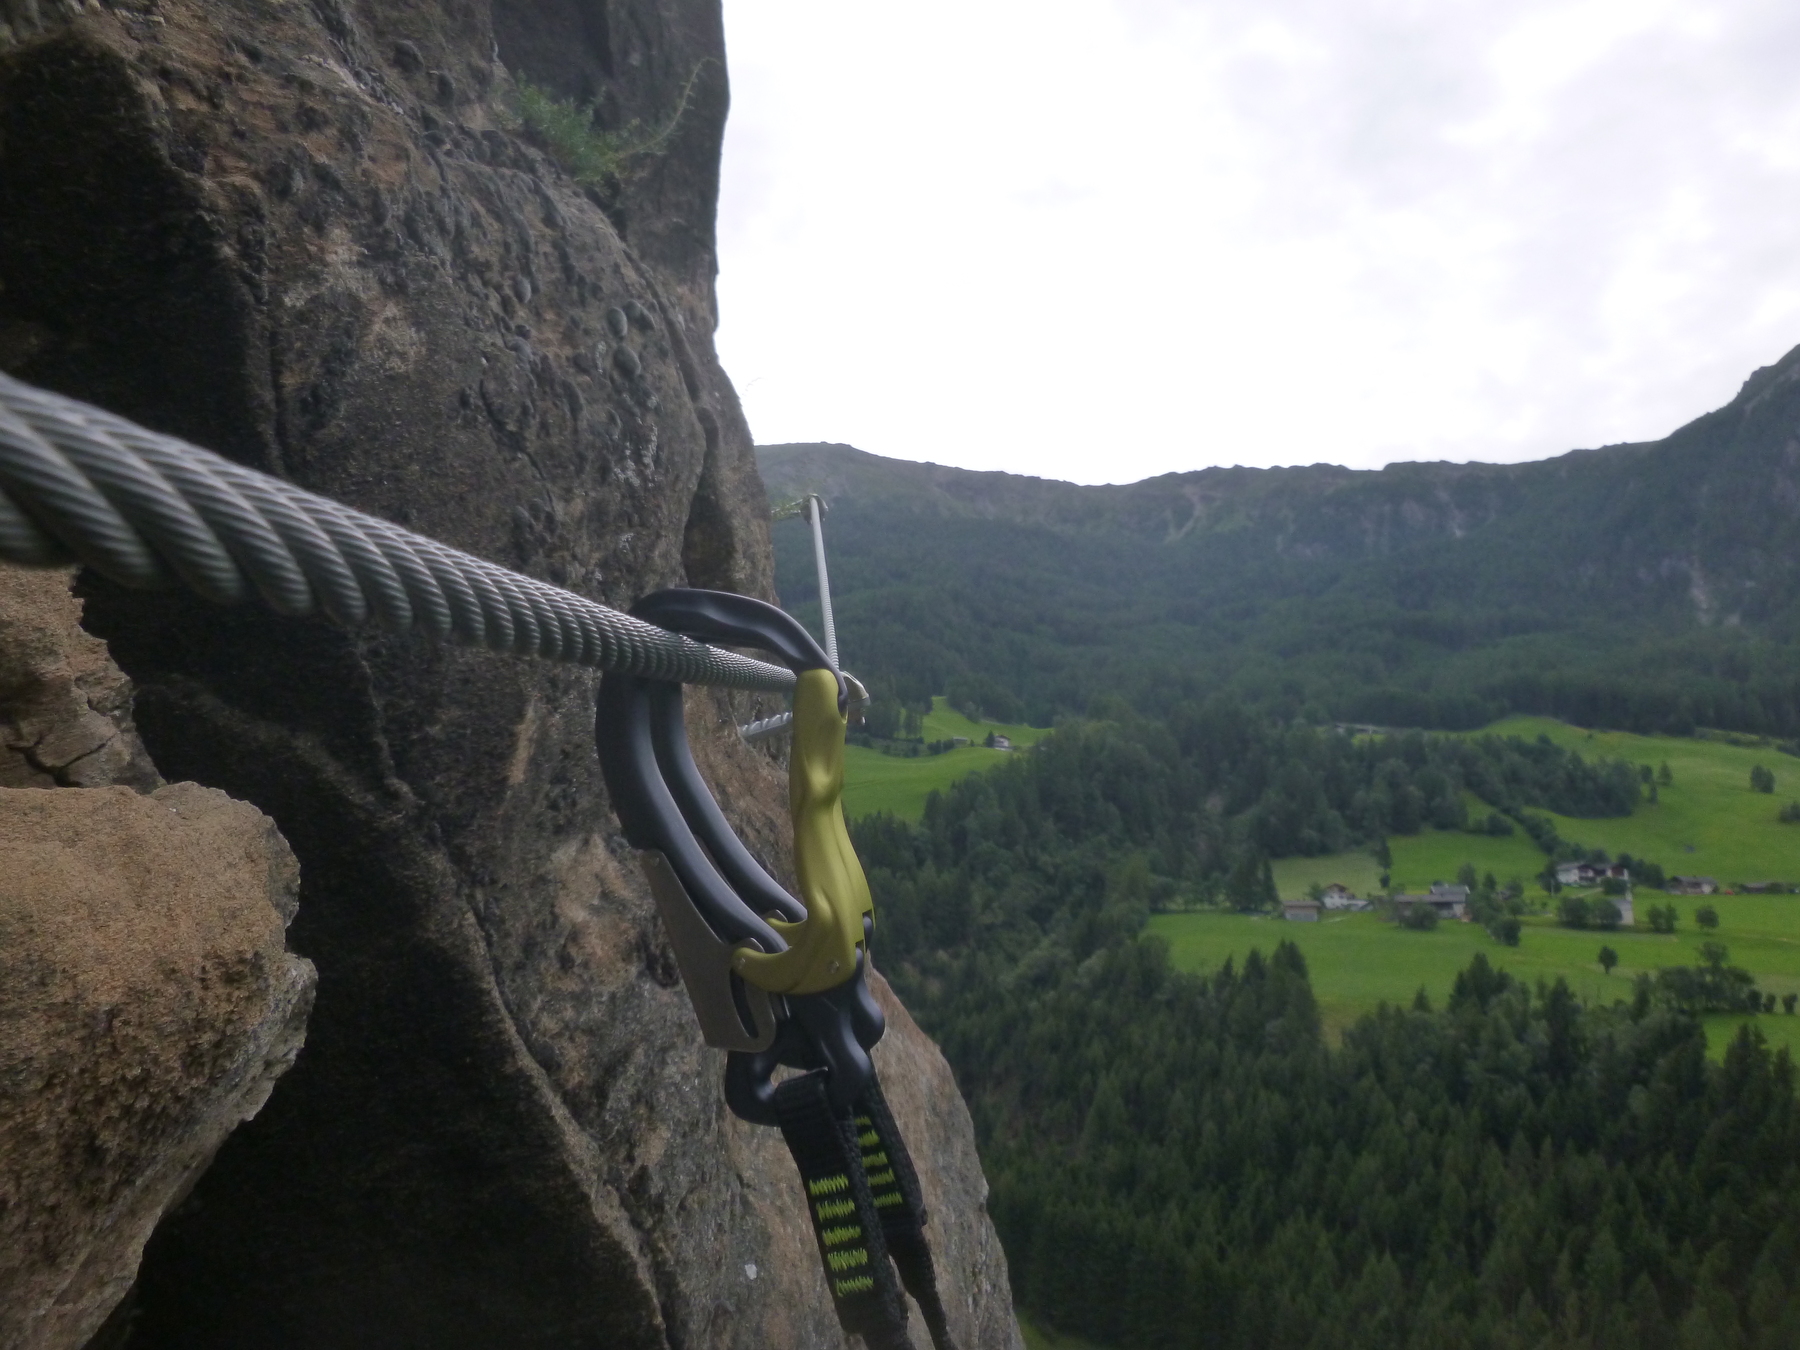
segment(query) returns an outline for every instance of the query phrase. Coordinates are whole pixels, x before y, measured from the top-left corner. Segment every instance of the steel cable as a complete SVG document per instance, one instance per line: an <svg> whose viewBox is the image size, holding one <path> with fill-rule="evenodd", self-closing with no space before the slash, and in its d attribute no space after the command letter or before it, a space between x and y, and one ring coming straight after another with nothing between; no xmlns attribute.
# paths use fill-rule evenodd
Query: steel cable
<svg viewBox="0 0 1800 1350"><path fill-rule="evenodd" d="M178 580L214 603L233 603L256 593L275 611L293 617L321 611L345 627L373 626L514 653L690 683L779 692L793 687L790 670L684 638L558 587L524 576L104 411L0 374L0 558L30 567L80 562L125 587L165 588Z"/></svg>

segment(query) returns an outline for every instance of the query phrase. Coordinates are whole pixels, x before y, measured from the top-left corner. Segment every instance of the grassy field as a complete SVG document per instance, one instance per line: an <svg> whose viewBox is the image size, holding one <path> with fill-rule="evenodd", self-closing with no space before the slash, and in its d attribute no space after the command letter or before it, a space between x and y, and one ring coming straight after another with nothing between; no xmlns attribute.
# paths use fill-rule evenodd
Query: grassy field
<svg viewBox="0 0 1800 1350"><path fill-rule="evenodd" d="M1305 898L1312 885L1326 886L1339 882L1359 896L1371 895L1379 891L1381 869L1368 850L1355 850L1343 853L1310 858L1290 858L1273 860L1271 867L1279 897L1284 900Z"/></svg>
<svg viewBox="0 0 1800 1350"><path fill-rule="evenodd" d="M1011 752L988 749L981 743L990 732L1010 737L1015 747L1026 748L1049 733L1046 729L994 723L977 723L950 708L941 696L934 700L933 711L922 720L926 742L965 737L972 743L937 755L902 758L859 746L846 747L844 805L847 816L852 819L886 810L905 820L919 820L930 791L941 790L966 775L994 768L1007 761Z"/></svg>
<svg viewBox="0 0 1800 1350"><path fill-rule="evenodd" d="M1610 934L1562 929L1545 916L1528 918L1520 948L1502 948L1475 924L1446 924L1427 934L1399 930L1372 914L1336 915L1317 925L1221 913L1165 915L1152 919L1152 929L1167 939L1179 967L1202 972L1288 937L1305 952L1326 1026L1335 1033L1382 1002L1407 1003L1421 986L1440 1007L1456 974L1477 951L1527 981L1563 975L1589 1001L1626 997L1635 972L1696 961L1702 934L1691 922L1699 898L1675 897L1683 923L1673 937L1640 930ZM1585 731L1550 719L1518 717L1484 729L1499 734L1548 737L1585 755L1670 767L1674 781L1627 819L1580 819L1552 816L1561 835L1590 847L1656 860L1671 874L1709 874L1724 884L1771 879L1800 883L1800 828L1776 821L1779 804L1800 796L1800 760L1773 751L1700 740ZM1546 859L1522 832L1506 837L1433 830L1389 839L1392 885L1417 892L1436 880L1451 881L1464 861L1502 881L1532 879ZM1712 896L1723 922L1716 935L1768 993L1800 993L1800 896ZM1380 872L1369 852L1358 850L1320 858L1277 860L1272 867L1281 898L1298 898L1312 885L1340 881L1364 896L1377 890ZM1709 1038L1719 1051L1740 1022L1754 1019L1771 1041L1800 1050L1800 1018L1778 1013L1753 1019L1720 1017L1708 1021ZM1750 768L1758 763L1772 769L1778 782L1774 796L1750 791ZM1621 964L1609 978L1594 960L1603 943L1618 952ZM1636 897L1638 912L1670 898L1640 887ZM1534 883L1526 893L1543 900Z"/></svg>
<svg viewBox="0 0 1800 1350"><path fill-rule="evenodd" d="M1730 896L1712 898L1722 920L1715 934L1703 934L1691 921L1699 899L1674 898L1682 922L1674 935L1656 935L1643 928L1607 933L1563 929L1542 916L1527 919L1519 948L1505 948L1474 924L1447 923L1430 932L1403 931L1372 913L1332 916L1317 924L1287 923L1277 918L1209 912L1153 916L1149 930L1167 940L1176 966L1199 973L1214 970L1230 956L1240 963L1253 947L1269 952L1280 939L1293 940L1305 955L1325 1026L1333 1036L1381 1003L1408 1004L1421 987L1437 1008L1443 1006L1456 973L1480 950L1498 966L1527 981L1563 976L1584 1000L1602 1003L1629 996L1634 974L1670 965L1697 964L1699 944L1709 937L1726 943L1733 963L1750 970L1765 993L1800 993L1800 896ZM1778 1013L1753 1019L1772 1043L1790 1045L1800 1058L1800 1017ZM1720 1050L1740 1018L1719 1018L1708 1024L1709 1037ZM1611 946L1621 959L1609 977L1595 959L1602 944Z"/></svg>
<svg viewBox="0 0 1800 1350"><path fill-rule="evenodd" d="M1531 738L1541 734L1588 757L1620 758L1654 767L1668 762L1674 784L1660 788L1658 804L1641 804L1631 817L1593 820L1554 817L1559 834L1587 845L1654 859L1672 874L1709 874L1725 884L1773 879L1800 883L1800 826L1776 821L1780 805L1800 798L1800 759L1769 749L1751 749L1705 740L1586 731L1546 718L1514 717L1484 730ZM1749 770L1759 763L1773 771L1777 780L1774 796L1750 791Z"/></svg>
<svg viewBox="0 0 1800 1350"><path fill-rule="evenodd" d="M1428 830L1412 836L1391 836L1388 841L1392 859L1391 878L1394 885L1406 891L1421 891L1434 881L1453 882L1462 863L1473 862L1479 876L1491 871L1503 885L1516 878L1528 883L1545 867L1545 856L1522 831L1506 837L1474 835L1459 831ZM1591 847L1604 847L1582 835L1575 836Z"/></svg>
<svg viewBox="0 0 1800 1350"><path fill-rule="evenodd" d="M1780 823L1775 817L1781 804L1800 797L1800 760L1772 750L1755 750L1703 740L1584 731L1550 719L1517 717L1495 724L1484 731L1532 738L1542 734L1589 757L1622 758L1634 763L1670 766L1674 784L1659 788L1659 802L1641 804L1631 817L1587 819L1548 814L1562 837L1616 855L1622 852L1656 861L1670 874L1709 874L1728 887L1738 882L1776 880L1800 884L1800 826ZM1420 890L1434 880L1451 881L1462 862L1473 862L1479 874L1491 871L1503 883L1515 876L1529 879L1542 869L1545 859L1522 832L1500 838L1436 830L1390 840L1393 884L1407 890ZM1760 763L1776 774L1777 790L1773 796L1750 791L1749 770Z"/></svg>

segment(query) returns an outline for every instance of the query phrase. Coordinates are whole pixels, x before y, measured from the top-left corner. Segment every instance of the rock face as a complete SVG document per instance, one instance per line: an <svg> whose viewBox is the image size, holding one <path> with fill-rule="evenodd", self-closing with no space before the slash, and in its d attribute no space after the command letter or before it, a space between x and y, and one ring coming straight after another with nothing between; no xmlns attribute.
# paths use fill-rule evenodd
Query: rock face
<svg viewBox="0 0 1800 1350"><path fill-rule="evenodd" d="M294 859L266 816L218 791L183 782L141 796L122 786L68 792L0 788L0 1341L19 1350L57 1350L84 1345L130 1288L145 1242L164 1213L185 1194L231 1129L257 1111L300 1048L313 982L311 965L284 950L284 923L294 912L298 875Z"/></svg>
<svg viewBox="0 0 1800 1350"><path fill-rule="evenodd" d="M0 787L100 786L117 783L143 791L162 785L136 733L131 718L129 681L107 655L105 645L80 628L80 604L70 593L70 572L31 570L0 564Z"/></svg>
<svg viewBox="0 0 1800 1350"><path fill-rule="evenodd" d="M726 91L717 0L311 0L121 0L115 4L10 0L12 45L0 50L0 365L506 564L618 605L670 583L770 594L766 507L737 400L712 354L713 209ZM113 1343L135 1347L791 1347L840 1345L790 1163L776 1135L731 1120L718 1091L723 1057L702 1047L648 893L609 808L592 748L593 673L365 634L92 584L87 618L137 684L137 725L160 771L220 788L267 811L299 855L304 885L290 940L320 972L305 1054L154 1237ZM955 1329L966 1347L1019 1344L967 1121L936 1050L899 1014L884 1052L890 1100L914 1134ZM756 700L696 691L689 700L696 755L750 846L778 869L785 850L781 767L734 736ZM595 103L606 126L668 129L616 182L578 187L507 112L519 80Z"/></svg>
<svg viewBox="0 0 1800 1350"><path fill-rule="evenodd" d="M313 986L312 966L285 950L284 927L295 911L298 865L271 821L252 807L192 783L163 786L132 729L130 685L100 642L83 632L67 571L31 571L0 565L0 1075L0 1344L25 1350L61 1350L86 1344L130 1288L151 1229L191 1186L232 1128L255 1113L300 1048ZM82 791L20 790L78 786Z"/></svg>

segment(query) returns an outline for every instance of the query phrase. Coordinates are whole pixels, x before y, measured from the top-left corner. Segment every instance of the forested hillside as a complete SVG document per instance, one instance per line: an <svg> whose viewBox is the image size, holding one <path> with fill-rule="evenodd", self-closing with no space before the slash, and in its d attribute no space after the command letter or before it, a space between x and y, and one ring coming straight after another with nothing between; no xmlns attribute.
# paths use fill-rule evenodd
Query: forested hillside
<svg viewBox="0 0 1800 1350"><path fill-rule="evenodd" d="M1090 710L1098 697L1117 694L1150 711L1224 687L1281 716L1449 728L1474 727L1509 712L1543 712L1585 725L1684 732L1699 724L1780 736L1800 735L1800 350L1752 376L1733 403L1652 444L1614 446L1524 465L1405 464L1365 473L1325 465L1273 470L1214 468L1115 487L1092 487L880 459L844 446L763 446L758 459L773 502L815 490L827 497L834 598L846 658L890 696L920 707L934 692L1008 722ZM805 616L816 600L802 523L777 525L778 585L785 602Z"/></svg>
<svg viewBox="0 0 1800 1350"><path fill-rule="evenodd" d="M1527 989L1480 958L1459 977L1447 1008L1388 1009L1327 1045L1299 951L1286 944L1205 978L1174 972L1161 945L1139 936L1151 905L1201 896L1258 904L1257 853L1384 824L1395 810L1439 811L1473 780L1522 809L1562 800L1591 815L1619 809L1620 772L1538 743L1405 736L1364 741L1264 724L1240 707L1220 701L1163 718L1071 725L998 771L966 779L932 802L918 827L875 816L853 831L879 901L876 958L947 1052L971 1105L1020 1304L1048 1324L1124 1349L1439 1350L1768 1350L1800 1344L1800 1122L1790 1061L1747 1032L1720 1065L1708 1063L1701 1026L1661 983L1620 984L1621 1002L1584 1008L1561 982Z"/></svg>

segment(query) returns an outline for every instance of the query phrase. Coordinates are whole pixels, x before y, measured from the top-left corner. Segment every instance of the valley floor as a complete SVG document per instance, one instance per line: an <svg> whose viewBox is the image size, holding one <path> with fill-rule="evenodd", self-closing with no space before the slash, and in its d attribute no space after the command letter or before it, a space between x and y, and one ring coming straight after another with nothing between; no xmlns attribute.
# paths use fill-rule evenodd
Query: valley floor
<svg viewBox="0 0 1800 1350"><path fill-rule="evenodd" d="M1283 939L1296 942L1305 957L1325 1028L1334 1039L1358 1018L1384 1002L1405 1006L1422 987L1435 1008L1443 1006L1455 977L1480 950L1497 966L1528 982L1564 977L1582 1000L1599 1004L1630 997L1633 975L1671 965L1698 965L1700 943L1715 939L1729 947L1731 963L1749 969L1764 993L1800 993L1800 896L1711 896L1722 922L1710 935L1692 923L1699 898L1673 898L1682 920L1675 935L1659 935L1642 928L1609 932L1563 929L1546 916L1527 917L1519 948L1505 948L1474 923L1446 923L1429 932L1403 930L1373 913L1333 915L1318 923L1293 923L1269 916L1205 912L1154 915L1148 931L1168 941L1175 966L1195 973L1215 970L1229 958L1240 964L1253 948L1268 953ZM1726 1016L1708 1018L1709 1044L1720 1054L1739 1023L1752 1020L1772 1044L1789 1046L1800 1058L1800 1017L1778 1012L1753 1018ZM1596 959L1602 945L1611 946L1621 959L1611 975L1604 974ZM1652 894L1658 904L1666 901L1659 893L1639 892L1640 908Z"/></svg>
<svg viewBox="0 0 1800 1350"><path fill-rule="evenodd" d="M1335 1034L1382 1002L1406 1004L1420 987L1440 1007L1456 974L1478 950L1522 979L1563 977L1589 1002L1629 997L1631 977L1641 970L1698 962L1698 946L1710 936L1726 944L1733 963L1750 970L1766 993L1800 992L1800 895L1728 895L1672 898L1682 919L1676 935L1656 935L1640 924L1648 907L1672 899L1640 886L1635 897L1640 928L1612 933L1561 928L1547 915L1527 917L1520 947L1505 949L1475 924L1447 924L1430 933L1403 931L1371 914L1329 915L1318 925L1223 913L1164 915L1152 921L1182 968L1202 972L1288 937L1306 954L1326 1027ZM1591 758L1613 758L1669 770L1672 781L1628 817L1584 819L1549 814L1562 838L1656 862L1669 874L1712 876L1724 887L1769 880L1800 884L1800 827L1777 820L1780 805L1800 797L1800 760L1775 750L1706 739L1591 732L1547 718L1513 717L1475 733L1547 738ZM1447 830L1427 830L1415 835L1389 837L1391 884L1402 891L1422 891L1435 881L1452 881L1465 863L1505 884L1522 883L1533 902L1547 902L1535 879L1546 859L1523 832L1501 837ZM1364 897L1379 892L1381 868L1366 849L1322 857L1279 859L1271 866L1282 899L1301 898L1313 886L1340 882ZM1800 1018L1777 1014L1751 1018L1720 1016L1708 1020L1709 1041L1719 1053L1740 1022L1753 1019L1772 1043L1790 1045L1800 1056ZM1719 931L1706 934L1692 923L1695 908L1710 901L1722 916ZM1760 764L1777 775L1774 794L1751 791L1750 770ZM1607 977L1595 960L1602 944L1617 951L1621 964ZM1490 808L1470 798L1471 817L1478 818Z"/></svg>
<svg viewBox="0 0 1800 1350"><path fill-rule="evenodd" d="M1657 737L1615 732L1590 732L1549 718L1512 717L1485 728L1481 733L1534 738L1541 735L1588 758L1614 758L1652 767L1668 764L1674 782L1658 789L1658 802L1640 804L1629 818L1580 819L1549 814L1561 836L1593 848L1655 860L1671 875L1711 875L1725 885L1774 879L1800 883L1800 825L1782 824L1776 817L1782 804L1800 799L1800 759L1769 748L1754 748L1698 738ZM1417 842L1393 841L1396 882L1410 887L1431 880L1422 873L1441 866L1448 854L1431 855L1429 848L1443 846L1432 831ZM1496 861L1516 867L1514 860L1535 859L1534 872L1544 863L1522 834L1490 842L1503 848ZM1749 773L1758 764L1772 771L1777 781L1774 794L1752 792ZM1460 856L1441 877L1450 880ZM1508 874L1495 866L1495 873L1503 882ZM1479 870L1490 869L1476 858Z"/></svg>
<svg viewBox="0 0 1800 1350"><path fill-rule="evenodd" d="M885 811L907 821L919 820L930 792L941 791L967 775L996 768L1007 762L1013 752L986 748L984 741L991 732L1009 738L1015 748L1024 749L1050 733L1044 728L973 721L951 707L941 695L933 700L933 711L922 720L926 743L963 737L970 743L937 755L922 754L915 758L888 755L870 748L852 745L846 747L843 803L847 819L855 819Z"/></svg>

